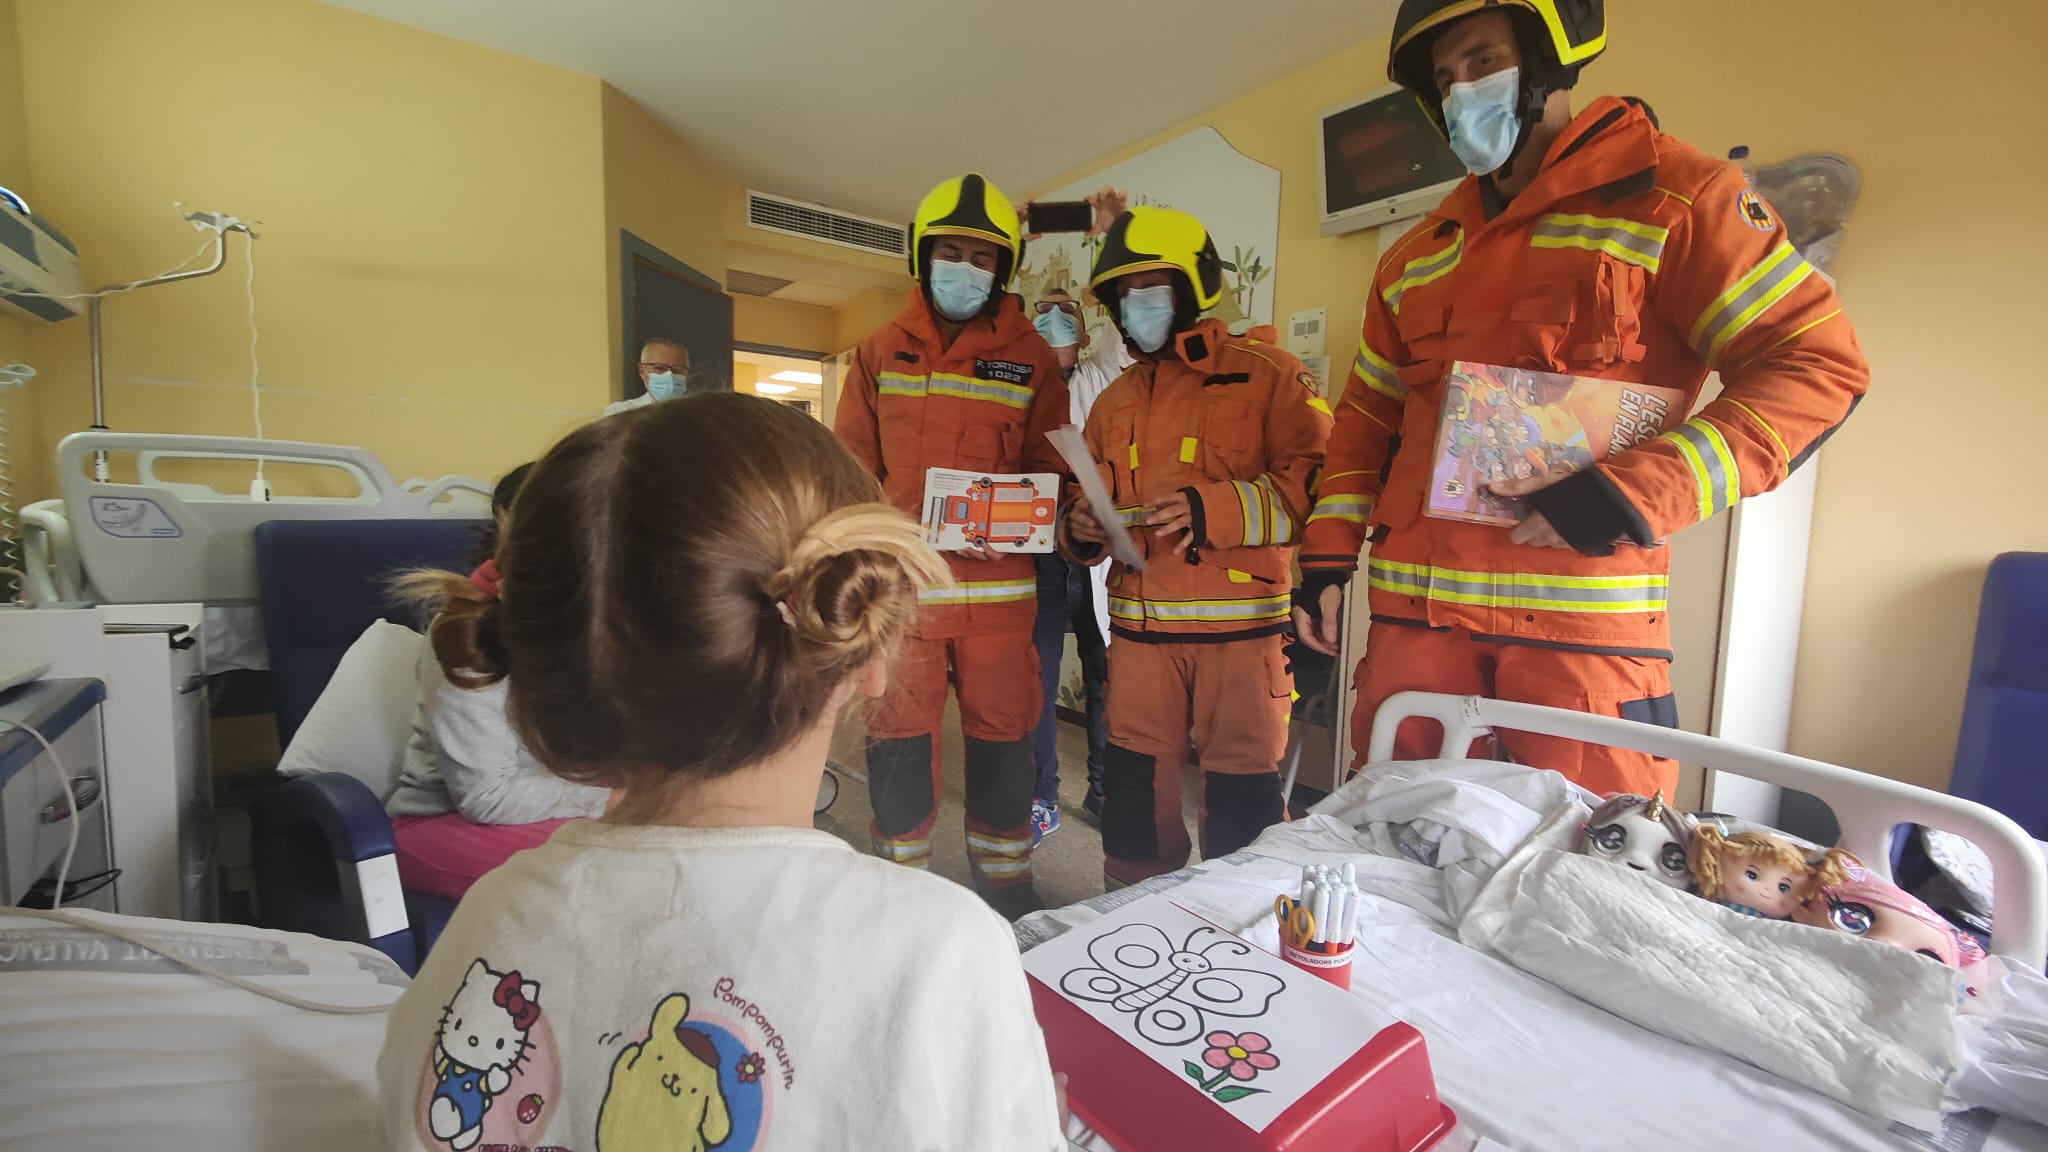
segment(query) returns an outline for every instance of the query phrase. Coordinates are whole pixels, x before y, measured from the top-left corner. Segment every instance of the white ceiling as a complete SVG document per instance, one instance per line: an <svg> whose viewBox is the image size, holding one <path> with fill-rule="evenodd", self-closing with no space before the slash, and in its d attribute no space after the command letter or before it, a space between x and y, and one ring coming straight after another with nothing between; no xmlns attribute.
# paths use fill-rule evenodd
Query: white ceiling
<svg viewBox="0 0 2048 1152"><path fill-rule="evenodd" d="M908 275L888 273L855 265L837 263L773 249L730 242L725 249L728 269L790 281L787 285L769 294L767 298L830 308L843 305L862 293L877 289L904 291L910 283Z"/></svg>
<svg viewBox="0 0 2048 1152"><path fill-rule="evenodd" d="M756 188L890 220L905 219L923 191L951 174L978 169L1016 196L1367 37L1385 35L1394 0L651 0L327 0L332 4L599 77L647 107L731 178ZM1362 74L1361 91L1383 82Z"/></svg>

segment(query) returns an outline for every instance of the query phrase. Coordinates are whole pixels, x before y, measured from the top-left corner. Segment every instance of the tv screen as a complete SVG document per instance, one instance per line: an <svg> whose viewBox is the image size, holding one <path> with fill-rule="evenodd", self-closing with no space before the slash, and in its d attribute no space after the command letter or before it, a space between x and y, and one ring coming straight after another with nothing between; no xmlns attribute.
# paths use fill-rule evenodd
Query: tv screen
<svg viewBox="0 0 2048 1152"><path fill-rule="evenodd" d="M1466 171L1408 91L1396 89L1388 93L1330 113L1322 118L1324 161L1324 215L1328 216L1460 179Z"/></svg>

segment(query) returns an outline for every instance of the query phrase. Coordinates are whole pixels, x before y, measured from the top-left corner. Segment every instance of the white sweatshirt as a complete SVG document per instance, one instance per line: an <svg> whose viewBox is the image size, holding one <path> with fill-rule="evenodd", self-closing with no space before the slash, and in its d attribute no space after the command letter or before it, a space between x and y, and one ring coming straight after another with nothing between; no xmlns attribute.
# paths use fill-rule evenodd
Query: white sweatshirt
<svg viewBox="0 0 2048 1152"><path fill-rule="evenodd" d="M793 828L699 829L578 822L563 826L542 848L518 854L471 889L391 1017L378 1071L386 1137L398 1149L559 1148L587 1152L635 1152L639 1149L887 1149L893 1152L1049 1152L1062 1147L1050 1070L1010 928L965 887L860 854L829 833Z"/></svg>
<svg viewBox="0 0 2048 1152"><path fill-rule="evenodd" d="M512 727L506 711L509 685L504 681L487 688L466 691L448 682L430 644L424 644L416 673L420 697L397 785L385 807L392 816L432 816L456 810L473 823L491 825L524 824L559 818L596 817L603 813L609 793L604 789L571 783L552 774L528 752Z"/></svg>

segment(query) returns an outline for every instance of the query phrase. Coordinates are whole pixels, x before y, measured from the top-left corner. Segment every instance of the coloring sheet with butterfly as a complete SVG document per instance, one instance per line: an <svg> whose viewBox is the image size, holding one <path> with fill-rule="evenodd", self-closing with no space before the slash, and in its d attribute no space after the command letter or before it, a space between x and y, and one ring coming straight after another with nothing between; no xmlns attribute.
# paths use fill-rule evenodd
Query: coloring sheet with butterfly
<svg viewBox="0 0 2048 1152"><path fill-rule="evenodd" d="M1038 947L1023 956L1026 972L1073 1003L1142 1055L1174 1073L1193 1092L1201 1093L1253 1130L1262 1131L1382 1029L1396 1022L1394 1018L1159 896L1149 896Z"/></svg>

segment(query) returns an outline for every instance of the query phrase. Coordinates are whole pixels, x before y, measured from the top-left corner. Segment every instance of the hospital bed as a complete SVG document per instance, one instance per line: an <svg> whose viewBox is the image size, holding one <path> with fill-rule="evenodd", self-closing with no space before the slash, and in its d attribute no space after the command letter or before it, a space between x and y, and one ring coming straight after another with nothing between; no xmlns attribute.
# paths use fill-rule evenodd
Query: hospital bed
<svg viewBox="0 0 2048 1152"><path fill-rule="evenodd" d="M1950 1115L1941 1134L1927 1136L1885 1123L1743 1062L1646 1030L1459 940L1434 869L1406 859L1370 854L1349 824L1318 815L1345 803L1343 791L1314 808L1307 819L1269 829L1249 850L1019 922L1019 943L1025 949L1155 891L1277 952L1272 895L1297 886L1302 864L1355 862L1370 896L1359 926L1352 991L1422 1031L1441 1095L1462 1122L1441 1147L1451 1152L1500 1147L1547 1150L1644 1149L1720 1152L1733 1148L1836 1149L1875 1152L1952 1149L2048 1149L2048 1129L1981 1110ZM1896 826L1915 823L1958 833L1977 843L1992 859L1997 893L1992 952L2039 972L2048 935L2048 887L2039 846L2008 818L1973 802L1803 758L1621 720L1504 702L1412 693L1393 697L1376 717L1370 763L1386 761L1398 723L1416 717L1442 724L1445 754L1455 758L1492 729L1528 731L1648 752L1808 792L1831 806L1842 823L1844 845L1883 872ZM1108 1146L1079 1128L1070 1133L1079 1147L1099 1152Z"/></svg>

